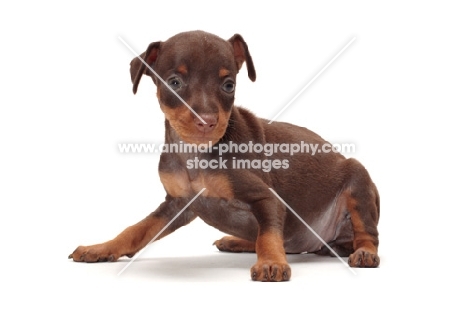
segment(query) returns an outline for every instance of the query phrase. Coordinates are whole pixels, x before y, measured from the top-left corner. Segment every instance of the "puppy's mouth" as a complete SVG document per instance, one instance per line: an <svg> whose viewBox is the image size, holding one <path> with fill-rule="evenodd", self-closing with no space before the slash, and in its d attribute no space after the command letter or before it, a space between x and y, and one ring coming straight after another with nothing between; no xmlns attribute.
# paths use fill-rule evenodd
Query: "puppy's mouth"
<svg viewBox="0 0 468 311"><path fill-rule="evenodd" d="M200 145L205 144L215 144L225 135L226 126L218 125L213 129L203 130L198 127L194 129L189 127L184 124L176 123L169 121L170 124L182 141L187 143Z"/></svg>
<svg viewBox="0 0 468 311"><path fill-rule="evenodd" d="M213 145L217 143L222 137L202 136L184 136L178 133L182 140L187 143L191 144L202 145L206 145L210 144Z"/></svg>
<svg viewBox="0 0 468 311"><path fill-rule="evenodd" d="M229 122L230 112L212 113L202 113L195 115L188 110L184 111L180 110L176 113L170 109L167 110L163 108L163 112L171 127L183 142L200 145L203 144L216 144L225 134Z"/></svg>

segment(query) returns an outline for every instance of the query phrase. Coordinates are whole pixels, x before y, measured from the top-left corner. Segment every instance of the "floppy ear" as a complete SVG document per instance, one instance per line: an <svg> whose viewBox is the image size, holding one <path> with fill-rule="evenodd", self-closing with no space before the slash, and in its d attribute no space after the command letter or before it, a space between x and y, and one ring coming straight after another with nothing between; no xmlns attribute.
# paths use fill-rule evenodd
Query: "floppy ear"
<svg viewBox="0 0 468 311"><path fill-rule="evenodd" d="M240 69L245 60L248 72L248 75L251 81L256 81L256 74L252 59L249 52L248 47L241 35L236 34L227 41L231 44L234 50L234 55L238 70Z"/></svg>
<svg viewBox="0 0 468 311"><path fill-rule="evenodd" d="M130 66L130 70L131 78L133 85L133 93L136 94L140 80L143 74L151 76L151 71L147 67L148 64L152 68L158 56L161 42L153 42L148 46L147 50L138 57L136 57L131 61ZM142 58L146 64L141 61Z"/></svg>

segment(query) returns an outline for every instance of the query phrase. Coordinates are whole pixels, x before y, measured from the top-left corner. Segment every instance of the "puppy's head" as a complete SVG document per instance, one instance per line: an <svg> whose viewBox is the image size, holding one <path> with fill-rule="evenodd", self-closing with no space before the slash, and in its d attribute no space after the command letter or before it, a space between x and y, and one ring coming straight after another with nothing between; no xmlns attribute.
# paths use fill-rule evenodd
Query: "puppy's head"
<svg viewBox="0 0 468 311"><path fill-rule="evenodd" d="M235 94L236 76L243 63L246 62L249 78L254 82L256 78L255 69L246 43L240 35L236 34L227 41L208 33L200 31L179 33L164 42L154 42L150 44L145 52L132 60L130 69L133 86L133 93L137 92L139 82L143 74L150 76L153 80L157 87L157 97L166 119L182 140L188 143L205 144L211 141L214 144L222 138L228 125Z"/></svg>

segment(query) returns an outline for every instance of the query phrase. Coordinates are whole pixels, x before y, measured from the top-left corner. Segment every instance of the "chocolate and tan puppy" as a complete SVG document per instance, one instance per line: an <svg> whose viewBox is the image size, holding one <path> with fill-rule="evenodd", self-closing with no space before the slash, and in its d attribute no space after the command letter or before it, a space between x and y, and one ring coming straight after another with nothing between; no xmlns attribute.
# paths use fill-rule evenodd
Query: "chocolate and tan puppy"
<svg viewBox="0 0 468 311"><path fill-rule="evenodd" d="M376 267L380 264L377 253L378 243L379 194L366 169L357 161L333 152L318 152L312 156L310 152L280 152L279 147L295 145L323 147L329 143L310 130L283 122L268 123L242 108L234 106L236 76L242 65L246 63L249 78L255 82L256 72L247 45L238 33L227 41L206 32L194 31L177 34L166 41L151 43L141 58L166 82L166 86L138 57L131 62L131 74L134 94L143 74L151 77L157 87L157 97L165 117L165 144L179 144L183 142L197 145L212 144L211 150L171 153L162 153L159 165L159 175L167 193L165 201L152 213L140 222L126 229L114 239L102 244L78 247L70 256L74 261L90 262L115 261L122 256L132 256L144 247L157 234L204 188L200 196L157 237L161 238L199 217L210 225L230 235L215 242L219 250L232 252L256 252L258 259L251 269L251 279L262 281L285 281L291 278L291 270L285 254L306 252L327 255L332 254L272 192L270 187L341 256L349 256L349 265L353 267ZM264 146L263 152L253 152L252 146ZM248 152L238 149L250 146ZM265 152L267 146L272 150L277 152ZM190 110L180 99L189 104Z"/></svg>

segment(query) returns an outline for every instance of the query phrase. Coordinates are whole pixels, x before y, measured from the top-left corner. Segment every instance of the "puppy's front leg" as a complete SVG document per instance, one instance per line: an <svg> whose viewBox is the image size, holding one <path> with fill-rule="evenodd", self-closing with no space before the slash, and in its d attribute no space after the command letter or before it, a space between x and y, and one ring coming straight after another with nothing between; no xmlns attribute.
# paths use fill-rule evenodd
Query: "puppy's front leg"
<svg viewBox="0 0 468 311"><path fill-rule="evenodd" d="M255 202L252 207L252 211L257 219L259 226L258 236L256 242L257 263L251 269L251 279L257 281L288 281L291 276L291 269L287 262L286 256L284 248L283 230L286 212L284 206L280 205L276 199L271 197L271 192L267 198Z"/></svg>
<svg viewBox="0 0 468 311"><path fill-rule="evenodd" d="M80 262L93 262L116 261L122 256L126 256L131 257L147 245L177 214L189 201L189 199L181 198L173 198L168 196L165 201L152 213L144 219L136 224L127 228L114 239L104 243L88 246L80 246L68 257L75 261ZM196 214L187 209L173 221L170 226L159 235L158 239L163 238L180 227L187 224L196 218Z"/></svg>

